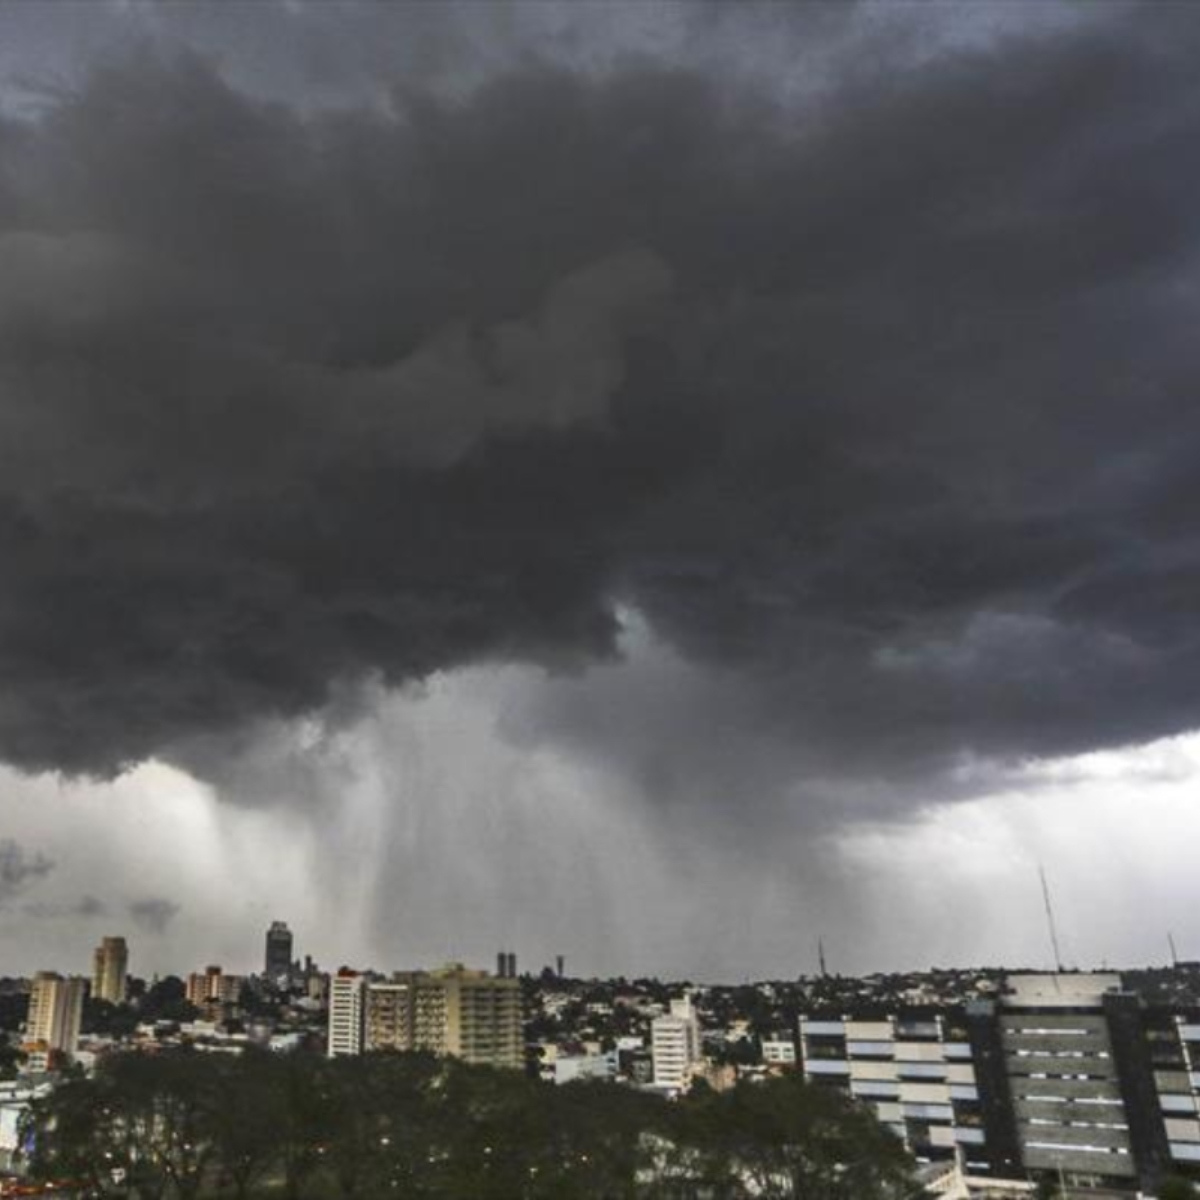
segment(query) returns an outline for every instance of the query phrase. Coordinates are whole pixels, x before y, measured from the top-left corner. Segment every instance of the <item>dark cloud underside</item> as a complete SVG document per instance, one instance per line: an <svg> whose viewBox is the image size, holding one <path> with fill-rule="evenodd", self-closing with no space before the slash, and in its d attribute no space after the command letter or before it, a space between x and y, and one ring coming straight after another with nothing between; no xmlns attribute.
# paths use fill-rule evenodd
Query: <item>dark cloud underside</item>
<svg viewBox="0 0 1200 1200"><path fill-rule="evenodd" d="M395 684L470 661L527 660L574 667L612 654L622 603L644 612L659 637L718 677L755 733L804 749L811 769L908 770L962 754L1049 754L1174 732L1200 720L1195 456L1200 447L1195 346L1200 22L1186 5L1160 9L939 55L914 68L878 55L806 99L788 100L717 72L639 64L588 73L527 64L458 98L398 85L390 107L305 111L238 92L201 56L132 55L0 134L0 754L21 766L103 772L268 718L320 711L345 684L373 676Z"/></svg>

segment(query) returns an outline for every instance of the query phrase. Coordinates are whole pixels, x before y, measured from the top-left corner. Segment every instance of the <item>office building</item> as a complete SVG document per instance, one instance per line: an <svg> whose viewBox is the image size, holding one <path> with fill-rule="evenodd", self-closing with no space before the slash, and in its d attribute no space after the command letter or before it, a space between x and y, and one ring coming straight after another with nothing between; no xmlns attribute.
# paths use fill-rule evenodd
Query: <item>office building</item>
<svg viewBox="0 0 1200 1200"><path fill-rule="evenodd" d="M1028 1169L1068 1174L1075 1180L1110 1185L1133 1179L1137 1173L1128 1117L1105 1002L1108 994L1120 993L1121 981L1118 975L1014 975L1000 1004L1000 1029L1022 1163Z"/></svg>
<svg viewBox="0 0 1200 1200"><path fill-rule="evenodd" d="M1069 1188L1109 1195L1156 1194L1161 1181L1172 1173L1200 1173L1200 1018L1171 1011L1147 1009L1136 995L1124 990L1120 976L1104 973L1012 974L997 1001L978 1001L961 1008L846 1015L806 1015L799 1021L802 1068L808 1080L840 1087L867 1102L922 1163L957 1163L968 1178L997 1180L1063 1179Z"/></svg>
<svg viewBox="0 0 1200 1200"><path fill-rule="evenodd" d="M327 1051L329 1057L360 1054L363 1050L366 979L361 975L343 967L330 981Z"/></svg>
<svg viewBox="0 0 1200 1200"><path fill-rule="evenodd" d="M961 1011L912 1010L901 1015L861 1014L858 1019L803 1016L800 1021L800 1044L805 1076L813 1082L837 1085L873 1108L879 1120L900 1138L920 1162L961 1159L975 1170L991 1170L967 1014Z"/></svg>
<svg viewBox="0 0 1200 1200"><path fill-rule="evenodd" d="M689 996L671 1001L670 1013L653 1019L651 1026L651 1047L654 1086L676 1093L686 1091L690 1086L694 1070L702 1061L702 1055L698 1020Z"/></svg>
<svg viewBox="0 0 1200 1200"><path fill-rule="evenodd" d="M269 981L277 983L289 977L292 970L293 936L286 923L278 920L273 921L265 936L264 974Z"/></svg>
<svg viewBox="0 0 1200 1200"><path fill-rule="evenodd" d="M92 997L115 1004L123 1003L126 999L128 952L125 938L115 937L104 937L93 954Z"/></svg>
<svg viewBox="0 0 1200 1200"><path fill-rule="evenodd" d="M27 1019L24 1049L29 1057L28 1069L35 1071L55 1066L64 1060L69 1062L77 1052L87 982L83 977L65 978L54 972L38 972L32 983Z"/></svg>

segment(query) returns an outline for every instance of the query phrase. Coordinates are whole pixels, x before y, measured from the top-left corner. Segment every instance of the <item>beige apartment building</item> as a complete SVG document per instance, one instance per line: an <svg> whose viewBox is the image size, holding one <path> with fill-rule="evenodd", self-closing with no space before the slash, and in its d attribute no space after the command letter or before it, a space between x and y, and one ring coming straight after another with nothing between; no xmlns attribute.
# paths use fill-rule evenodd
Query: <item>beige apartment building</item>
<svg viewBox="0 0 1200 1200"><path fill-rule="evenodd" d="M54 972L38 972L32 983L26 1026L24 1049L29 1057L29 1070L43 1070L56 1065L56 1060L73 1058L78 1048L84 998L88 981L81 977L65 978Z"/></svg>
<svg viewBox="0 0 1200 1200"><path fill-rule="evenodd" d="M516 1068L523 1066L522 1000L517 978L498 978L483 971L469 970L458 963L437 970L398 973L388 982L368 982L359 975L340 982L342 991L331 1005L330 1030L330 1054L389 1049L418 1050L459 1058L468 1063ZM361 1020L361 1038L347 1026Z"/></svg>
<svg viewBox="0 0 1200 1200"><path fill-rule="evenodd" d="M123 1003L126 998L128 951L124 937L104 937L93 954L92 997L115 1004Z"/></svg>
<svg viewBox="0 0 1200 1200"><path fill-rule="evenodd" d="M193 973L189 975L186 984L186 1000L197 1008L204 1009L212 1005L232 1005L237 1003L240 997L243 980L240 976L226 975L219 965L208 965L203 973Z"/></svg>

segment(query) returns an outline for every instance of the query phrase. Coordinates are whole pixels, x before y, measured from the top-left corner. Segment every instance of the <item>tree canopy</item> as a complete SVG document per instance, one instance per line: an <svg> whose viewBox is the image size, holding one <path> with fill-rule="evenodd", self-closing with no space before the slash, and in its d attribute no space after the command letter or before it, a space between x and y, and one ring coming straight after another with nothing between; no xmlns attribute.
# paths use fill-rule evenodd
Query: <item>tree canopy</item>
<svg viewBox="0 0 1200 1200"><path fill-rule="evenodd" d="M606 1082L585 1081L557 1087L503 1071L417 1054L378 1054L329 1061L315 1055L250 1052L238 1057L187 1051L151 1055L121 1054L104 1060L93 1077L69 1079L32 1108L27 1124L30 1174L39 1179L75 1179L92 1194L141 1200L203 1200L207 1197L370 1200L386 1194L421 1200L599 1200L762 1197L801 1200L892 1200L912 1194L910 1164L899 1143L865 1110L839 1094L808 1085L795 1075L746 1084L720 1094L705 1088L677 1103Z"/></svg>

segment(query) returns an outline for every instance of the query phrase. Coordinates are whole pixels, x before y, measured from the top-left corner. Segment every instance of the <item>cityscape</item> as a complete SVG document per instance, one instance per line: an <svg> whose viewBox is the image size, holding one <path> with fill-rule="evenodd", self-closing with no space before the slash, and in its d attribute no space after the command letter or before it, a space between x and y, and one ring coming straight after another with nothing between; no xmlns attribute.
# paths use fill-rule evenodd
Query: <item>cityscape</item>
<svg viewBox="0 0 1200 1200"><path fill-rule="evenodd" d="M87 976L40 971L30 979L0 979L4 1080L0 1082L0 1168L19 1181L31 1156L33 1116L64 1079L93 1074L128 1055L289 1056L312 1061L407 1056L499 1069L551 1088L601 1086L622 1094L675 1101L789 1079L845 1097L872 1114L912 1158L912 1185L924 1195L952 1200L1047 1195L1058 1183L1088 1197L1157 1195L1165 1182L1200 1178L1200 961L1125 971L954 969L857 978L831 975L728 985L570 977L563 956L534 972L519 973L516 952L499 950L492 971L455 964L390 973L342 966L327 972L298 950L289 924L276 919L264 933L260 971L234 976L217 965L148 982L130 973L130 946L121 935L102 938ZM679 1167L654 1167L652 1155L641 1169L642 1192L652 1196L656 1169L680 1188ZM699 1176L692 1188L670 1194L705 1195Z"/></svg>

